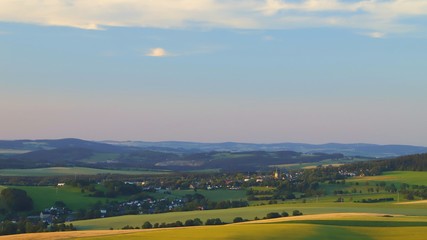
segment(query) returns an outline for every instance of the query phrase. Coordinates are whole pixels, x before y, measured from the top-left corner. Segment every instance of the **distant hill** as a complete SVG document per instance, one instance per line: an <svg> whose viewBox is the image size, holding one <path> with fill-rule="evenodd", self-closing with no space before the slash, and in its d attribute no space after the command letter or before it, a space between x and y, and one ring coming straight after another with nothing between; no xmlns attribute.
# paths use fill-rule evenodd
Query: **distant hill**
<svg viewBox="0 0 427 240"><path fill-rule="evenodd" d="M206 152L183 154L158 152L146 150L117 153L102 153L86 148L59 148L47 150L39 150L17 155L0 160L0 168L30 168L72 166L117 169L151 169L181 171L206 170L217 169L223 171L251 171L268 170L271 165L277 165L301 163L314 163L326 160L336 160L343 159L344 155L336 153L332 154L318 153L306 154L290 151L279 151L273 152L261 151L239 152Z"/></svg>
<svg viewBox="0 0 427 240"><path fill-rule="evenodd" d="M223 151L239 152L246 151L293 151L305 153L314 153L318 152L325 153L341 153L347 156L361 156L381 158L388 157L394 157L413 154L423 153L427 153L427 147L406 145L382 145L358 143L359 144L342 144L336 143L320 144L288 143L260 144L231 142L217 143L180 142L178 141L153 142L135 141L128 141L124 142L116 141L106 141L106 143L122 146L129 146L150 149L167 149L168 151L189 152L200 152Z"/></svg>
<svg viewBox="0 0 427 240"><path fill-rule="evenodd" d="M113 152L120 153L132 151L150 150L151 151L184 154L219 151L229 152L260 151L292 151L304 153L341 153L347 156L362 156L379 158L392 157L423 153L427 153L427 147L406 145L381 145L360 143L354 144L342 144L338 143L316 144L294 143L281 143L265 144L243 143L234 142L212 143L187 142L173 141L156 142L136 141L105 141L101 142L89 141L72 138L65 139L31 140L14 140L10 141L4 140L0 140L0 149L33 151L40 150L48 150L60 148L85 148L100 152Z"/></svg>
<svg viewBox="0 0 427 240"><path fill-rule="evenodd" d="M108 152L123 152L133 150L135 150L135 148L128 146L122 146L92 141L88 141L79 139L71 138L64 139L58 139L36 140L0 140L0 149L29 150L27 151L48 150L60 148L83 148L90 149L95 151Z"/></svg>
<svg viewBox="0 0 427 240"><path fill-rule="evenodd" d="M68 138L56 140L30 140L0 141L0 162L0 168L28 168L58 166L72 166L121 169L132 169L136 168L187 171L196 170L219 169L225 171L250 171L265 170L272 166L287 164L304 163L316 163L325 160L329 163L337 163L344 159L344 162L352 161L353 156L364 156L364 158L390 158L399 156L423 153L427 152L427 148L414 146L398 145L350 144L338 144L334 143L317 145L310 144L288 143L266 144L236 143L231 142L219 143L171 142L119 142L115 141L99 142L87 141L79 139Z"/></svg>

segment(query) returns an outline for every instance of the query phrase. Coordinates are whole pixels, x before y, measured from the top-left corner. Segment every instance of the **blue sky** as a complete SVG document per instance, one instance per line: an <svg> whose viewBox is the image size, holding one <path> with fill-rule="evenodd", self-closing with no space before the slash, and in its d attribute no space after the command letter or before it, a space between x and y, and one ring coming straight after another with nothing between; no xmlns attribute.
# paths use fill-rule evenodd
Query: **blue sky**
<svg viewBox="0 0 427 240"><path fill-rule="evenodd" d="M152 1L116 0L94 1L71 0L19 1L5 0L0 3L0 105L1 115L0 139L76 137L97 140L177 140L210 142L229 141L256 142L364 142L384 144L411 144L427 146L427 113L424 109L427 102L427 64L426 1L357 1L320 0L300 1L263 1L259 0L237 1L201 0Z"/></svg>

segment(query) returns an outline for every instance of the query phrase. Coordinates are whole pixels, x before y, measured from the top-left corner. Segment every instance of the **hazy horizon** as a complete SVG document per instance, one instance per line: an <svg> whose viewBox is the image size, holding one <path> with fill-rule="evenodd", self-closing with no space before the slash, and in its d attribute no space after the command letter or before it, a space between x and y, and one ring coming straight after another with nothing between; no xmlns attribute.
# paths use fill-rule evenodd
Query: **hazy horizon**
<svg viewBox="0 0 427 240"><path fill-rule="evenodd" d="M316 145L339 144L344 144L342 145L351 144L357 144L380 145L378 146L385 145L383 146L390 145L404 145L420 147L427 147L422 145L405 144L405 143L400 144L394 143L382 143L360 142L321 142L317 143L309 142L294 142L290 141L268 142L255 142L233 141L204 141L182 140L173 140L175 139L154 141L141 139L135 139L131 140L127 139L89 139L74 137L64 137L60 138L31 138L9 139L0 139L0 141L27 141L25 140L32 141L52 140L73 139L77 139L86 141L101 142L137 142L158 143L165 142L190 143L213 144L231 143L248 144L264 144L268 145L273 144L301 144Z"/></svg>
<svg viewBox="0 0 427 240"><path fill-rule="evenodd" d="M244 2L211 0L143 1L65 1L19 2L6 0L0 2L0 139L53 139L71 137L93 140L107 139L161 141L172 139L201 142L242 142L365 143L427 146L427 111L423 110L427 102L427 63L425 55L427 51L427 3L420 1L342 1L338 0L314 1L249 0Z"/></svg>

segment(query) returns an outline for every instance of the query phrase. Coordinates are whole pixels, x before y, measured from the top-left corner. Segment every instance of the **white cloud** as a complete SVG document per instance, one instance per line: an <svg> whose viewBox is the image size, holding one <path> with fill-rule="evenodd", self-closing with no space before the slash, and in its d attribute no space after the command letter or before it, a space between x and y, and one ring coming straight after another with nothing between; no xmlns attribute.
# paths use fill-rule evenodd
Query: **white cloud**
<svg viewBox="0 0 427 240"><path fill-rule="evenodd" d="M149 50L145 55L145 56L156 57L164 57L170 55L162 48L153 48Z"/></svg>
<svg viewBox="0 0 427 240"><path fill-rule="evenodd" d="M368 33L367 35L372 38L383 38L385 37L385 33L379 32L370 32L372 33Z"/></svg>
<svg viewBox="0 0 427 240"><path fill-rule="evenodd" d="M15 22L55 26L63 26L94 30L98 30L112 26L121 27L184 28L222 28L245 29L277 29L332 26L357 29L369 32L403 32L425 27L420 24L416 25L415 21L411 21L413 25L402 22L407 19L427 16L427 0L421 0L301 0L297 1L271 0L158 0L44 0L37 1L19 0L0 0L0 21L7 22Z"/></svg>

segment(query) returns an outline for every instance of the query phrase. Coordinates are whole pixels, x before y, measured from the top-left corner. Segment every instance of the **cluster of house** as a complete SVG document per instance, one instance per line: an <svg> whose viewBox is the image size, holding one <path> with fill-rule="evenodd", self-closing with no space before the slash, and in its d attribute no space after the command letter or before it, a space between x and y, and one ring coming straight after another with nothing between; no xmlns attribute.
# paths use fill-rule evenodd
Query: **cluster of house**
<svg viewBox="0 0 427 240"><path fill-rule="evenodd" d="M181 199L173 199L175 200L162 199L156 200L149 198L142 200L138 200L128 201L120 203L114 211L120 215L125 213L126 210L131 209L137 210L139 214L147 213L151 214L157 211L161 211L162 212L166 211L170 211L176 208L183 206L185 200ZM105 217L108 213L107 209L100 209L101 217Z"/></svg>
<svg viewBox="0 0 427 240"><path fill-rule="evenodd" d="M59 220L59 219L64 220L67 222L74 220L75 220L72 215L72 212L68 209L64 207L56 207L52 206L52 207L44 209L38 216L30 216L26 217L30 220L32 220L35 222L41 221L49 225Z"/></svg>
<svg viewBox="0 0 427 240"><path fill-rule="evenodd" d="M357 174L355 172L351 172L344 170L339 170L338 173L343 176L350 177L355 177Z"/></svg>

